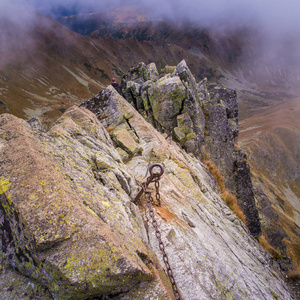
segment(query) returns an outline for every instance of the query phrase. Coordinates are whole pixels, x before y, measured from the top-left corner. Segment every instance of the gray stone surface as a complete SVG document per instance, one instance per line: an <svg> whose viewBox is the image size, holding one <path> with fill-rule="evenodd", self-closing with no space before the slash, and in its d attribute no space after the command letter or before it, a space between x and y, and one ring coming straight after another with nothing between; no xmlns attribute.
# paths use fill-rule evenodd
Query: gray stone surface
<svg viewBox="0 0 300 300"><path fill-rule="evenodd" d="M277 266L251 235L249 231L219 197L215 181L199 159L183 150L177 143L168 140L140 115L135 108L117 93L112 87L108 88L83 105L95 112L73 106L45 133L31 128L26 122L8 114L0 115L0 161L1 165L0 184L1 204L0 208L2 274L0 278L0 297L24 299L32 298L43 299L49 295L55 299L87 299L91 297L118 299L173 299L172 290L166 274L164 263L144 199L137 205L132 202L141 187L150 161L162 163L166 171L160 181L161 206L154 206L155 213L165 247L182 299L188 300L211 299L291 299ZM20 276L18 280L31 285L36 282L38 289L29 290L26 297L17 283L8 288L5 282L6 274L9 278ZM123 162L119 149L129 154ZM139 151L128 151L132 145ZM148 189L155 193L153 184Z"/></svg>
<svg viewBox="0 0 300 300"><path fill-rule="evenodd" d="M239 205L242 209L249 229L254 237L258 237L261 233L261 227L253 193L249 167L246 156L242 150L237 148L237 143L239 131L238 118L238 104L236 92L220 86L208 86L205 79L197 84L184 59L175 67L171 73L161 74L160 78L144 77L146 65L141 63L129 71L123 80L124 96L156 129L174 138L188 153L192 153L199 158L205 158L214 164L224 178L226 188L237 197Z"/></svg>

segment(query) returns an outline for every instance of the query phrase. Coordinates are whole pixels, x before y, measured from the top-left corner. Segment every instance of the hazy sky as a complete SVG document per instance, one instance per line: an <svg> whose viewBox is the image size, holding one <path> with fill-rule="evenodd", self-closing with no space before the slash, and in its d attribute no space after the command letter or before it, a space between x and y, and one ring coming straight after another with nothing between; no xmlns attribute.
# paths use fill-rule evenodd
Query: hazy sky
<svg viewBox="0 0 300 300"><path fill-rule="evenodd" d="M114 7L122 5L139 5L144 8L149 12L160 16L172 18L187 18L193 21L197 21L201 24L209 25L217 21L228 21L235 24L253 23L257 23L269 30L299 30L300 24L300 0L143 0L141 1L133 0L43 0L26 0L34 6L45 13L53 14L57 13L57 9L62 7L61 4L65 7L76 9L80 11L97 10L102 10L108 7ZM10 0L0 0L5 2Z"/></svg>
<svg viewBox="0 0 300 300"><path fill-rule="evenodd" d="M229 24L230 26L257 25L263 30L271 31L275 34L281 34L291 32L300 32L300 0L144 0L140 1L134 0L0 0L0 14L8 15L17 22L21 16L15 12L16 8L24 7L23 13L29 15L30 7L43 13L56 17L68 11L69 13L93 11L102 11L111 7L117 7L123 5L138 5L149 13L161 17L165 17L177 20L180 19L186 19L197 22L201 25L210 26L217 24Z"/></svg>
<svg viewBox="0 0 300 300"><path fill-rule="evenodd" d="M300 24L300 0L144 0L140 1L134 0L0 0L0 7L3 12L7 8L11 7L12 3L23 3L24 6L31 6L46 14L56 17L61 12L63 8L68 8L71 12L80 11L95 11L103 10L109 7L116 7L122 5L139 5L150 13L161 16L172 18L187 18L193 21L197 21L201 24L209 25L219 21L228 21L235 24L254 23L258 23L268 29L280 30L299 30Z"/></svg>
<svg viewBox="0 0 300 300"><path fill-rule="evenodd" d="M257 52L266 53L267 58L274 56L277 60L277 52L282 50L282 47L290 47L286 42L287 38L299 41L300 45L300 0L144 0L140 1L134 0L0 0L0 22L8 18L10 22L26 31L26 26L33 24L32 20L34 15L30 12L35 10L54 17L59 17L63 13L91 12L101 11L113 7L136 5L147 11L150 15L169 18L173 20L190 20L202 26L206 26L219 30L223 30L227 28L237 28L251 25L257 28L265 35L264 49ZM0 48L12 42L11 36L1 32L1 25L0 27ZM298 49L298 43L295 44L290 54L292 59L300 63L300 57Z"/></svg>

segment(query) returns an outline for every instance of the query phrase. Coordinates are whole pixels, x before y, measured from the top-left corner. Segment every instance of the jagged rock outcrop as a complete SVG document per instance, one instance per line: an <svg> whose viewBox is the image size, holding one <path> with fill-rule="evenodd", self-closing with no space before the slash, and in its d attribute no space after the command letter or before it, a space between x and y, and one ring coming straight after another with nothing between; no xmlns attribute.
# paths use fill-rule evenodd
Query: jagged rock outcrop
<svg viewBox="0 0 300 300"><path fill-rule="evenodd" d="M176 68L169 68L169 73L159 78L157 70L152 64L147 67L143 62L131 69L124 77L122 84L123 95L149 121L159 130L173 136L188 153L192 153L198 157L208 157L218 168L224 177L226 187L238 198L240 206L245 214L248 227L253 235L257 238L261 233L261 228L255 202L250 174L250 170L245 153L236 147L239 130L238 121L238 105L236 91L217 86L208 86L205 80L197 84L185 61L182 61Z"/></svg>
<svg viewBox="0 0 300 300"><path fill-rule="evenodd" d="M117 294L133 288L138 282L150 280L153 276L148 268L138 255L148 257L147 251L137 232L136 220L126 213L130 199L128 195L136 188L130 177L113 145L109 135L93 114L83 109L74 108L70 110L45 134L31 130L29 124L10 115L1 115L2 138L1 143L1 184L6 184L1 194L1 210L2 248L8 264L21 273L46 285L55 299L83 298L95 294ZM6 196L2 193L8 188ZM109 222L115 225L109 226Z"/></svg>
<svg viewBox="0 0 300 300"><path fill-rule="evenodd" d="M224 203L217 193L215 181L200 160L185 151L175 143L168 140L149 123L121 96L110 86L83 105L96 113L94 114L83 107L71 107L46 133L31 127L28 123L7 113L0 116L0 145L1 157L0 192L1 258L3 262L2 273L12 279L10 286L4 276L0 276L1 296L8 298L15 294L18 299L29 297L45 299L88 299L93 296L102 299L173 299L172 290L164 269L163 259L143 197L140 202L134 205L133 200L139 191L150 160L164 165L165 172L160 181L161 206L154 206L155 213L172 270L182 297L187 300L214 299L291 299L276 265L250 234L248 230ZM24 282L30 286L23 295L15 283ZM189 124L194 117L185 115L180 120Z"/></svg>

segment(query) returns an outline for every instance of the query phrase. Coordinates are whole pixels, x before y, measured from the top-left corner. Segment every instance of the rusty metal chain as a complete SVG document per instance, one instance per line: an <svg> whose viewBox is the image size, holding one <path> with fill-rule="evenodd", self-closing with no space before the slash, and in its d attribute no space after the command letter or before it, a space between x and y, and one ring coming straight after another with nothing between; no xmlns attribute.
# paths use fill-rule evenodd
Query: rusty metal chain
<svg viewBox="0 0 300 300"><path fill-rule="evenodd" d="M159 229L157 221L155 218L155 212L152 204L154 201L152 197L151 192L147 190L149 184L154 181L156 190L156 201L159 206L161 205L161 199L159 189L160 185L159 182L160 178L163 173L163 166L159 164L155 164L149 167L149 172L150 170L150 175L145 183L143 184L142 191L145 195L146 202L152 222L152 224L155 230L155 234L157 239L159 243L159 248L161 251L163 256L163 260L166 267L168 276L173 290L174 295L176 300L181 300L181 298L173 274L172 270L170 266L168 256L166 253L164 244L161 238L161 233ZM152 171L155 166L161 168L161 173L153 173ZM134 201L138 201L141 194L140 192Z"/></svg>
<svg viewBox="0 0 300 300"><path fill-rule="evenodd" d="M159 191L160 184L159 181L160 178L158 177L156 177L154 183L155 181L156 195L156 199L158 206L161 206L161 202L160 199L161 199Z"/></svg>

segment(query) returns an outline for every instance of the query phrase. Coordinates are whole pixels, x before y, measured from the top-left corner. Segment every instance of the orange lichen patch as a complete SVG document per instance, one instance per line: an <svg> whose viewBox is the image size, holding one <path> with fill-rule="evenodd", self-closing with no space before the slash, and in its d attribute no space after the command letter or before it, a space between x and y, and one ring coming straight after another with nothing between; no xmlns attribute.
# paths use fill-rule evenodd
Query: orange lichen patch
<svg viewBox="0 0 300 300"><path fill-rule="evenodd" d="M108 117L108 115L104 113L102 114L101 115L101 119L104 119Z"/></svg>
<svg viewBox="0 0 300 300"><path fill-rule="evenodd" d="M161 284L164 289L165 292L171 299L173 294L172 288L170 284L170 282L166 275L166 274L163 269L159 267L159 263L157 260L157 258L153 257L153 259L155 262L156 263L152 264L150 269L154 276L156 280L158 280Z"/></svg>
<svg viewBox="0 0 300 300"><path fill-rule="evenodd" d="M160 207L156 207L156 211L159 216L165 221L167 222L172 221L179 222L177 223L182 223L182 220L180 219L173 213L166 208L162 206L158 206Z"/></svg>

